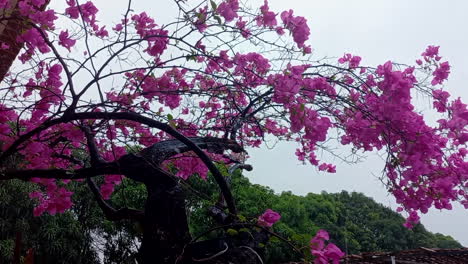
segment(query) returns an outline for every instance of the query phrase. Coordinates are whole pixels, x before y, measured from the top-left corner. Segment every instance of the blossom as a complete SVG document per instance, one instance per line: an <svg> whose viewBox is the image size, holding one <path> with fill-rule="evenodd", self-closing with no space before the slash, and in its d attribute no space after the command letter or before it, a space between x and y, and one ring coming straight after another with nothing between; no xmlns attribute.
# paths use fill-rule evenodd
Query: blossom
<svg viewBox="0 0 468 264"><path fill-rule="evenodd" d="M439 47L441 46L431 46L433 45L427 47L427 49L420 55L427 57L433 57L437 56L439 52Z"/></svg>
<svg viewBox="0 0 468 264"><path fill-rule="evenodd" d="M281 14L281 18L286 28L292 32L293 38L294 40L297 44L299 48L303 48L305 41L309 40L310 30L307 24L307 20L303 17L299 16L295 16L294 17L292 9L288 11L283 11Z"/></svg>
<svg viewBox="0 0 468 264"><path fill-rule="evenodd" d="M281 215L278 213L270 209L267 209L258 219L258 224L262 226L269 227L270 227L275 223L281 218Z"/></svg>
<svg viewBox="0 0 468 264"><path fill-rule="evenodd" d="M36 29L35 28L31 28L18 37L17 41L21 43L25 42L27 45L29 49L33 49L37 48L41 53L47 53L50 51L50 47L45 42L43 37L40 32Z"/></svg>
<svg viewBox="0 0 468 264"><path fill-rule="evenodd" d="M105 26L103 26L100 28L96 25L94 25L93 28L94 29L94 33L96 36L101 38L108 37L108 32L105 28Z"/></svg>
<svg viewBox="0 0 468 264"><path fill-rule="evenodd" d="M345 255L334 243L328 243L325 247L325 242L329 240L329 235L327 231L323 230L319 230L313 238L312 238L310 242L311 254L315 257L314 262L316 264L328 264L330 260L335 264L338 264L340 259Z"/></svg>
<svg viewBox="0 0 468 264"><path fill-rule="evenodd" d="M258 26L263 26L271 28L274 28L277 24L276 15L274 12L270 11L269 10L268 2L269 1L265 0L263 5L260 7L261 15L257 16L255 19Z"/></svg>
<svg viewBox="0 0 468 264"><path fill-rule="evenodd" d="M30 14L26 15L37 24L41 25L41 28L52 29L54 29L54 23L57 18L58 18L55 14L54 10L48 9L50 10L42 11L34 11ZM19 6L21 6L20 3Z"/></svg>
<svg viewBox="0 0 468 264"><path fill-rule="evenodd" d="M431 82L432 85L442 84L443 81L447 79L450 73L450 66L448 62L444 62L440 64L433 73L434 78L433 79Z"/></svg>
<svg viewBox="0 0 468 264"><path fill-rule="evenodd" d="M441 90L433 90L432 93L434 100L433 105L435 109L437 109L438 112L444 112L447 110L449 94L448 92Z"/></svg>
<svg viewBox="0 0 468 264"><path fill-rule="evenodd" d="M318 169L321 171L326 171L330 173L335 173L336 171L336 166L331 164L323 163L320 165L319 165Z"/></svg>
<svg viewBox="0 0 468 264"><path fill-rule="evenodd" d="M122 31L123 29L123 25L120 23L119 23L114 26L116 27L111 28L114 30L118 32Z"/></svg>
<svg viewBox="0 0 468 264"><path fill-rule="evenodd" d="M225 18L226 22L230 22L230 21L234 20L234 18L238 17L237 11L239 10L239 4L238 0L227 0L223 2L218 6L217 11L221 16Z"/></svg>
<svg viewBox="0 0 468 264"><path fill-rule="evenodd" d="M412 228L415 224L419 223L420 217L419 217L417 212L416 211L412 211L409 213L409 217L406 220L406 221L403 225L408 228Z"/></svg>
<svg viewBox="0 0 468 264"><path fill-rule="evenodd" d="M242 20L242 18L240 18L236 23L236 27L241 31L241 35L245 38L246 38L250 37L251 33L246 27L246 23L248 22Z"/></svg>
<svg viewBox="0 0 468 264"><path fill-rule="evenodd" d="M200 32L204 32L207 28L207 26L206 22L207 16L208 6L203 7L205 8L200 8L197 14L197 20L193 23Z"/></svg>
<svg viewBox="0 0 468 264"><path fill-rule="evenodd" d="M325 249L324 252L325 257L331 260L335 264L339 263L339 260L346 254L340 250L335 244L331 243L329 243Z"/></svg>
<svg viewBox="0 0 468 264"><path fill-rule="evenodd" d="M337 61L341 64L345 64L343 63L349 62L349 68L352 69L356 68L359 66L361 59L362 58L358 56L354 56L351 54L347 53Z"/></svg>
<svg viewBox="0 0 468 264"><path fill-rule="evenodd" d="M76 42L77 41L70 38L69 39L69 34L67 29L66 31L62 31L59 35L59 45L60 45L66 48L70 51L70 48L74 46Z"/></svg>

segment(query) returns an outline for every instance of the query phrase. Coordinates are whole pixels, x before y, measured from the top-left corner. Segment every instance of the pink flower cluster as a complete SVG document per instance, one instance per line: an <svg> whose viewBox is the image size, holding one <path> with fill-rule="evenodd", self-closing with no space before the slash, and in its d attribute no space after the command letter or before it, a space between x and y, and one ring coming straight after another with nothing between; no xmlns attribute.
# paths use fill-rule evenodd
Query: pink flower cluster
<svg viewBox="0 0 468 264"><path fill-rule="evenodd" d="M46 53L50 52L50 48L44 39L44 38L38 30L34 28L31 28L18 37L17 40L18 43L25 43L27 48L25 52L21 55L20 54L20 58L23 63L29 60L34 53L34 50L37 49L42 53Z"/></svg>
<svg viewBox="0 0 468 264"><path fill-rule="evenodd" d="M434 99L433 105L434 107L437 111L442 113L447 111L448 103L448 99L450 96L451 95L447 92L440 89L438 90L434 90L432 91L432 95Z"/></svg>
<svg viewBox="0 0 468 264"><path fill-rule="evenodd" d="M132 78L131 83L136 86L140 86L141 90L138 94L151 101L156 97L159 102L171 109L177 108L180 104L182 97L176 92L185 90L190 86L183 78L183 77L187 70L181 70L174 68L168 71L167 71L158 78L151 76L145 76L145 72L142 70L135 71L131 77ZM141 84L140 82L144 77L144 80Z"/></svg>
<svg viewBox="0 0 468 264"><path fill-rule="evenodd" d="M245 38L249 38L251 35L251 34L250 30L246 27L247 21L242 20L242 17L240 17L236 23L236 27L241 31L241 35Z"/></svg>
<svg viewBox="0 0 468 264"><path fill-rule="evenodd" d="M42 11L42 7L46 4L46 0L23 0L18 2L18 8L22 16L30 18L32 22L38 25L44 29L54 29L54 23L57 18L54 11L49 9L49 10Z"/></svg>
<svg viewBox="0 0 468 264"><path fill-rule="evenodd" d="M197 15L197 20L193 23L200 32L204 32L207 28L208 27L206 23L208 14L208 6L206 6L204 7L199 9Z"/></svg>
<svg viewBox="0 0 468 264"><path fill-rule="evenodd" d="M361 61L361 57L357 56L353 56L352 54L346 53L343 57L338 60L338 62L341 64L345 64L343 63L349 62L349 68L352 69L359 67L360 61Z"/></svg>
<svg viewBox="0 0 468 264"><path fill-rule="evenodd" d="M415 224L419 223L420 218L417 213L416 211L411 211L404 224L403 224L406 228L410 229L414 227Z"/></svg>
<svg viewBox="0 0 468 264"><path fill-rule="evenodd" d="M436 69L433 73L434 78L433 79L431 82L432 85L436 85L444 83L442 82L446 80L447 80L450 73L450 66L448 62L443 62L438 65Z"/></svg>
<svg viewBox="0 0 468 264"><path fill-rule="evenodd" d="M331 262L335 264L339 263L341 258L345 255L334 243L328 243L325 247L325 241L329 241L329 234L324 230L319 230L315 236L311 239L310 243L311 253L315 257L314 262L316 264L327 264Z"/></svg>
<svg viewBox="0 0 468 264"><path fill-rule="evenodd" d="M63 187L59 187L55 184L55 180L36 180L36 182L40 181L47 186L47 194L37 191L30 193L30 199L37 199L39 204L35 207L33 212L34 216L39 216L46 212L54 216L57 213L62 213L66 210L72 207L73 203L72 204L71 198L72 192L68 191ZM46 184L45 181L49 181Z"/></svg>
<svg viewBox="0 0 468 264"><path fill-rule="evenodd" d="M67 0L68 8L64 11L69 17L73 19L77 19L81 16L84 21L89 24L97 37L103 38L108 36L108 33L104 26L100 27L97 23L96 16L98 12L97 8L91 1L87 1L87 2L78 6L75 0Z"/></svg>
<svg viewBox="0 0 468 264"><path fill-rule="evenodd" d="M282 26L278 26L277 15L265 0L256 15L240 8L238 0L226 0L210 11L204 3L194 8L184 19L194 24L184 41L170 40L181 37L184 29L170 34L171 25L159 26L147 13L130 13L116 25L110 37L104 27L97 25L98 8L90 1L79 4L74 0L67 0L66 17L85 23L84 30L108 44L115 60L100 72L99 81L115 77L116 85L101 87L104 102L79 100L76 110L92 112L113 111L136 112L168 124L187 136L209 136L233 138L249 147L260 147L268 133L279 140L294 141L299 145L296 154L299 160L309 162L322 171L334 173L335 165L319 161L315 152L327 142L331 128L335 129L342 143L362 151L385 150L388 154L385 170L387 186L403 209L409 213L407 226L414 225L419 219L418 213L426 213L430 208L451 209L453 201L459 201L468 209L468 166L466 161L468 138L468 109L460 99L451 99L449 93L439 87L448 79L451 69L449 63L442 61L438 46L429 46L413 68L389 62L374 68L361 67L361 57L346 53L336 65L306 64L299 59L283 65L283 58L272 54L294 54L298 51L290 46L269 45L261 35L273 31L281 35L285 29L290 32L296 46L306 53L311 52L306 43L311 33L306 18L294 15L292 10L281 12ZM58 52L66 58L75 46L82 31L55 29L56 11L41 9L46 0L21 0L18 11L38 26L21 32L17 39L20 44L24 43L24 52L18 57L24 62L35 57L33 68L7 78L11 86L4 90L9 97L0 106L0 140L3 151L20 137L31 131L42 130L20 145L18 151L26 161L18 166L27 169L80 168L68 160L76 149L83 149L85 138L76 123L59 124L43 130L37 129L47 120L60 116L73 99L69 81L64 81L66 66L74 79L86 66L75 68L75 63L59 62L50 53L52 45L63 46ZM127 153L120 142L130 142L144 147L171 138L166 133L126 120L104 120L105 125L95 131L98 147L107 162ZM69 193L57 182L45 180L36 180L42 190L33 195L40 203L37 211L54 213L70 206ZM433 107L443 116L434 127L427 124L411 101L416 89L433 96ZM179 156L170 164L178 176L185 179L194 173L206 178L207 168L190 152L185 156ZM226 39L226 44L234 43L229 47L213 48L213 34L223 26L233 31L235 38L240 35L248 39ZM110 197L115 185L120 183L120 176L106 176L101 192L106 199ZM109 67L126 53L137 56L138 65L121 64L118 72ZM240 42L262 42L262 47L242 52ZM118 55L115 48L122 43L124 33L128 34L126 45L134 45ZM275 215L271 212L261 217L267 224L275 221ZM420 81L419 73L425 73L432 85ZM9 43L0 43L0 50L9 49ZM224 18L227 25L219 25L220 21L218 15ZM276 52L264 52L263 46L270 48ZM8 6L7 1L0 1L0 7ZM213 156L213 160L226 161L221 158ZM13 76L28 76L25 80ZM100 123L86 119L89 124ZM61 205L56 199L64 199Z"/></svg>
<svg viewBox="0 0 468 264"><path fill-rule="evenodd" d="M120 184L122 180L123 176L121 175L105 175L104 178L104 185L103 183L100 187L101 194L104 200L105 199L110 199L111 195L114 191L114 186Z"/></svg>
<svg viewBox="0 0 468 264"><path fill-rule="evenodd" d="M303 17L299 16L294 16L293 14L293 10L288 10L290 11L283 11L281 14L281 18L284 24L285 28L289 30L292 34L294 40L299 48L301 48L305 47L305 41L309 40L310 30L307 24L307 20Z"/></svg>
<svg viewBox="0 0 468 264"><path fill-rule="evenodd" d="M439 54L439 46L428 46L427 48L421 55L426 63L427 63L431 66L435 66L435 69L432 74L434 77L431 82L433 86L441 84L448 79L450 72L450 66L448 62L439 62L443 58ZM422 65L423 61L419 59L416 61L418 65Z"/></svg>
<svg viewBox="0 0 468 264"><path fill-rule="evenodd" d="M270 227L275 223L280 220L281 216L280 214L270 209L267 209L258 219L258 225L268 227Z"/></svg>
<svg viewBox="0 0 468 264"><path fill-rule="evenodd" d="M254 88L265 83L265 76L269 71L271 66L268 59L257 53L252 52L245 54L236 54L233 60L235 66L233 74L237 76L242 76L242 83L246 86Z"/></svg>
<svg viewBox="0 0 468 264"><path fill-rule="evenodd" d="M140 37L144 38L148 41L148 46L145 51L150 55L156 57L160 56L164 51L167 47L169 41L168 36L168 31L158 28L153 19L146 14L146 12L143 12L137 15L133 15L131 18L135 24L135 28Z"/></svg>
<svg viewBox="0 0 468 264"><path fill-rule="evenodd" d="M76 40L71 39L69 36L68 30L64 31L62 31L59 36L59 45L60 45L66 48L70 51L70 48L74 46L76 42Z"/></svg>
<svg viewBox="0 0 468 264"><path fill-rule="evenodd" d="M217 11L221 16L225 18L226 22L230 22L235 19L234 18L238 17L238 15L237 13L239 9L239 4L238 0L225 0L218 6Z"/></svg>
<svg viewBox="0 0 468 264"><path fill-rule="evenodd" d="M273 12L269 10L268 1L266 0L264 0L264 6L263 4L260 8L261 14L258 16L257 16L255 20L256 20L257 26L263 26L272 28L276 26L277 25L276 14Z"/></svg>
<svg viewBox="0 0 468 264"><path fill-rule="evenodd" d="M180 157L174 159L171 163L174 166L178 169L176 176L186 180L187 179L191 176L193 175L197 175L203 179L206 179L208 171L207 167L196 157L194 156L181 155Z"/></svg>

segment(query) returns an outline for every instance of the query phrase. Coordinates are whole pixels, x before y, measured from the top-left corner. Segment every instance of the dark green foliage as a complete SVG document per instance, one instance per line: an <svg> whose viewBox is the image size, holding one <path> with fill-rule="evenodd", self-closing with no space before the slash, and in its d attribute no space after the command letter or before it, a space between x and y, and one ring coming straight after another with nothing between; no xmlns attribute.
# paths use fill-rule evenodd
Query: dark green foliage
<svg viewBox="0 0 468 264"><path fill-rule="evenodd" d="M52 216L45 214L39 217L32 217L34 202L28 197L28 193L32 191L35 185L27 182L15 180L0 182L0 263L11 263L15 244L15 238L18 232L22 234L21 245L23 258L29 248L34 249L35 263L101 263L99 256L104 259L104 263L135 263L135 253L139 246L140 229L137 224L129 221L111 222L106 220L101 210L96 203L86 184L82 182L72 182L66 187L74 192L73 198L74 206L72 211ZM125 194L120 188L115 193L111 202L118 207L124 204L128 207L141 207L144 203L146 190L143 185L137 184L130 180L126 180L121 184L125 186Z"/></svg>
<svg viewBox="0 0 468 264"><path fill-rule="evenodd" d="M85 225L78 221L78 215L73 212L68 212L56 216L44 215L40 217L33 217L32 213L33 201L28 197L28 193L33 190L33 185L29 183L16 180L0 182L0 263L12 263L13 251L15 244L15 240L18 234L21 238L22 257L29 248L34 249L36 263L99 263L97 254L92 248L92 234L90 229ZM84 216L80 218L88 218Z"/></svg>
<svg viewBox="0 0 468 264"><path fill-rule="evenodd" d="M257 217L269 208L281 213L282 219L272 227L274 231L294 244L310 257L308 246L309 240L320 229L325 229L329 232L333 242L349 254L372 251L389 251L409 249L421 247L436 248L458 248L462 246L451 237L428 232L422 225L418 225L411 231L402 226L404 219L398 214L360 193L349 193L344 191L336 194L323 193L300 196L287 192L276 194L269 188L251 183L238 172L229 178L241 218L254 223ZM34 189L32 184L18 181L0 182L0 263L10 263L17 233L22 233L22 257L28 248L34 248L37 263L99 263L99 255L107 263L134 263L141 238L141 227L136 223L128 221L112 222L106 220L85 183L72 183L67 187L76 193L72 196L75 204L73 211L54 216L44 215L40 217L32 217L33 201L29 200L28 193ZM187 181L182 183L188 194L187 199L190 228L193 238L201 234L203 239L217 237L221 230L205 233L218 224L207 213L209 207L213 206L219 199L218 187L210 178L203 180L197 177L192 177ZM115 192L110 202L116 207L143 208L147 189L141 184L125 179ZM274 236L266 246L266 263L278 263L301 259L300 255L284 242ZM225 168L219 168L227 175Z"/></svg>
<svg viewBox="0 0 468 264"><path fill-rule="evenodd" d="M344 251L351 254L374 251L394 251L421 247L436 248L459 248L463 246L449 236L428 232L421 223L411 230L409 230L403 226L404 220L402 216L361 193L349 193L345 191L334 194L323 193L318 195L310 193L305 196L294 195L290 192L284 192L278 195L273 193L271 189L258 185L250 184L248 180L240 175L235 175L233 179L233 190L239 204L239 212L249 217L255 217L262 213L265 209L270 208L278 212L282 215L281 221L274 225L274 230L282 235L291 239L301 246L306 247L311 237L320 229L325 229L330 233L331 241L336 244ZM292 251L283 244L276 244L269 247L269 258L273 260L290 260Z"/></svg>
<svg viewBox="0 0 468 264"><path fill-rule="evenodd" d="M268 208L272 209L280 213L282 217L280 221L274 225L273 230L282 236L291 240L298 248L302 248L306 257L310 256L308 244L313 235L320 229L325 229L330 233L331 241L350 254L374 251L394 251L421 247L436 248L459 248L463 246L449 236L429 232L420 224L409 230L403 226L404 220L402 216L361 193L349 193L345 191L334 194L323 193L319 194L310 193L305 196L299 196L287 191L277 195L270 188L251 183L239 173L235 173L231 178L231 187L240 214L247 219L255 219ZM210 197L212 201L208 202L197 195L191 196L191 229L193 234L199 234L215 225L213 220L207 216L206 209L215 203L218 194L216 186L213 182L192 177L188 182L206 197ZM267 262L274 263L279 263L299 259L301 255L297 254L285 243L275 239L267 247Z"/></svg>

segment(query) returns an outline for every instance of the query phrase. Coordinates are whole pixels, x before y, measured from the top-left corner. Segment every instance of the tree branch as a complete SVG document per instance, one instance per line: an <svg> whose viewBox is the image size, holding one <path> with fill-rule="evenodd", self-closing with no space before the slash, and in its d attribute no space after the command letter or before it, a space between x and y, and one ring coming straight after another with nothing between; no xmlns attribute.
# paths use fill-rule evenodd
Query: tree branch
<svg viewBox="0 0 468 264"><path fill-rule="evenodd" d="M184 143L179 140L168 140L159 142L139 152L144 156L148 158L153 162L158 165L164 161L178 154L179 154L194 150L188 146ZM189 139L196 145L200 148L212 153L220 154L228 149L238 153L245 151L241 146L234 141L226 139L211 137L191 137L187 139Z"/></svg>
<svg viewBox="0 0 468 264"><path fill-rule="evenodd" d="M93 135L90 127L84 126L79 127L81 128L81 129L84 133L87 140L87 143L90 155L91 163L92 166L105 163L105 162L100 155L99 152L98 148L94 139L94 135Z"/></svg>
<svg viewBox="0 0 468 264"><path fill-rule="evenodd" d="M207 167L212 174L226 200L227 205L229 210L232 215L236 215L237 212L232 194L223 176L211 160L209 156L202 150L203 146L210 148L223 146L220 139L216 145L214 142L198 145L189 138L185 136L169 125L141 115L137 113L131 112L84 112L82 113L68 113L61 117L54 119L50 119L45 122L31 131L21 136L4 152L0 154L0 161L4 160L15 152L20 145L28 140L36 134L58 124L69 122L75 120L100 119L105 120L126 120L138 122L147 126L159 129L167 133L185 145L187 150L193 151ZM86 178L102 174L106 174L121 173L117 163L107 163L102 166L82 169L74 171L66 170L48 170L16 171L0 174L2 180L16 178L28 179L34 177L66 179ZM226 147L235 151L240 151L243 149L239 146L235 146L235 142L231 141Z"/></svg>
<svg viewBox="0 0 468 264"><path fill-rule="evenodd" d="M237 211L232 194L224 178L221 173L214 164L206 153L196 144L187 137L180 133L169 125L152 119L133 112L117 112L119 113L111 112L86 112L82 113L78 113L72 114L68 117L73 120L97 119L120 120L126 120L135 121L148 126L159 129L167 133L183 143L198 156L207 167L212 174L226 200L227 205L229 210L232 215L236 215Z"/></svg>
<svg viewBox="0 0 468 264"><path fill-rule="evenodd" d="M103 199L101 194L96 184L91 178L87 178L87 183L93 194L99 206L108 220L117 221L127 219L132 219L141 221L144 217L144 212L139 210L127 208L121 208L117 210L110 205Z"/></svg>
<svg viewBox="0 0 468 264"><path fill-rule="evenodd" d="M90 189L94 196L97 203L103 212L107 219L113 221L117 221L125 219L133 219L141 221L144 217L144 213L143 211L127 208L121 208L117 210L104 200L95 182L91 178L87 178L86 180ZM99 154L99 151L95 142L94 137L90 128L86 126L81 126L81 128L85 134L87 141L88 148L90 153L91 163L92 166L98 166L106 163Z"/></svg>

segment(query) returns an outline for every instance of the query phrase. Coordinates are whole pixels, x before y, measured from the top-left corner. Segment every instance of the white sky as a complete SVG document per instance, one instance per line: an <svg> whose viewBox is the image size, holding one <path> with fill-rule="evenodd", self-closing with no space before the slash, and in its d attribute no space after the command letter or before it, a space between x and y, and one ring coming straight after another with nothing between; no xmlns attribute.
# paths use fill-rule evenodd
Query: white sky
<svg viewBox="0 0 468 264"><path fill-rule="evenodd" d="M446 86L453 95L460 96L468 102L468 92L463 77L468 76L468 20L466 14L468 10L468 1L460 0L441 1L431 0L326 0L270 0L271 9L277 12L289 9L295 10L295 14L304 16L308 19L311 30L311 42L316 58L325 56L338 57L347 52L363 57L362 64L375 66L389 60L405 63L412 63L428 45L441 45L441 53L452 65L452 73ZM269 186L278 192L290 190L297 194L305 194L309 192L319 193L323 190L329 192L338 192L342 190L362 192L385 205L395 207L393 197L389 196L375 175L379 175L384 163L377 157L371 155L365 162L351 166L343 164L336 160L338 173L334 174L321 174L313 167L300 165L294 154L295 145L283 143L278 145L272 150L250 150L251 158L249 162L254 166L254 171L247 174L253 182ZM431 231L450 235L468 247L468 211L456 205L453 210L440 212L435 210L422 217L423 224ZM133 1L135 11L147 11L157 22L163 24L178 15L174 11L172 0L160 0L146 1ZM99 20L116 22L117 15L123 13L127 0L97 0L100 11ZM241 0L256 8L262 4L264 0ZM64 0L57 0L51 4L63 6Z"/></svg>

